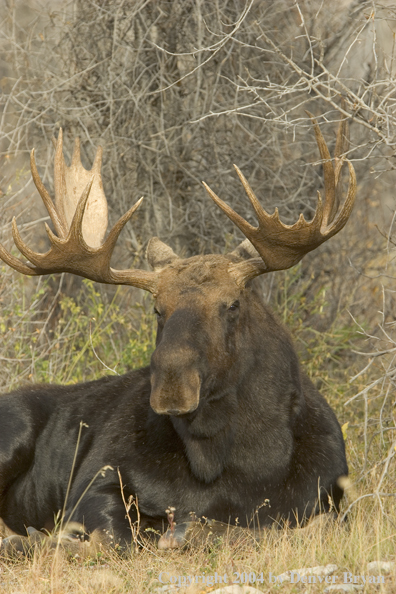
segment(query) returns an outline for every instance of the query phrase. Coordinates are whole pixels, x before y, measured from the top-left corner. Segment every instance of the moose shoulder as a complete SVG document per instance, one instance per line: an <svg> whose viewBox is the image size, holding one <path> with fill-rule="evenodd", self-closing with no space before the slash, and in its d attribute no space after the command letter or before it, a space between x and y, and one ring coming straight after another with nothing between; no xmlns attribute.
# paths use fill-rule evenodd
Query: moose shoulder
<svg viewBox="0 0 396 594"><path fill-rule="evenodd" d="M349 162L349 189L343 206L339 208L339 179L344 129L340 125L334 166L316 120L312 120L323 163L326 195L323 206L320 197L313 221L306 222L302 215L292 227L281 224L277 212L269 216L262 208L242 173L236 169L255 211L259 225L253 228L207 188L210 196L244 233L246 240L229 255L207 255L182 259L156 237L149 242L147 256L153 271L111 269L109 260L121 230L141 201L122 217L104 240L107 224L107 206L100 177L100 150L90 173L81 166L77 141L70 168L65 165L60 131L55 158L55 206L38 176L32 152L32 176L45 203L57 234L46 228L52 245L46 254L36 254L23 241L13 220L13 240L28 262L17 259L0 246L0 258L23 274L40 275L65 271L105 283L133 285L153 293L158 324L157 343L149 367L120 376L72 386L32 386L0 397L0 515L11 530L24 535L26 526L51 529L56 514L64 510L64 520L80 522L88 533L99 531L123 545L131 543L131 532L120 488L121 475L126 501L130 495L138 497L141 528L161 528L167 519L166 509L174 506L178 523L189 522L191 514L246 526L253 522L264 526L284 519L293 526L320 512L338 508L342 493L338 478L348 473L342 434L333 411L301 370L291 340L256 291L253 280L259 274L291 267L307 253L341 230L350 215L356 192L354 169Z"/></svg>

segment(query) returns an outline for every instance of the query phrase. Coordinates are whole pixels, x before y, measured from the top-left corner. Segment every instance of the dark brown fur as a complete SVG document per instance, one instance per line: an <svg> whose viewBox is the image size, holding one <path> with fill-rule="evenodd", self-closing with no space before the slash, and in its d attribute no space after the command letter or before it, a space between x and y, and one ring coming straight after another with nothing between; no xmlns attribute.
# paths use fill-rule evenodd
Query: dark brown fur
<svg viewBox="0 0 396 594"><path fill-rule="evenodd" d="M236 256L201 256L182 260L172 255L161 266L155 303L158 319L157 345L149 367L118 377L109 377L76 386L44 386L24 388L0 398L0 515L12 530L24 535L26 525L40 529L53 523L54 517L63 508L81 421L88 426L83 428L66 509L66 519L81 523L89 533L98 530L123 544L131 543L131 533L120 491L118 468L125 486L125 497L138 496L142 527L162 528L166 522L166 509L173 505L177 522L188 522L190 513L228 523L271 525L274 521L285 520L294 525L319 512L338 508L342 493L337 480L348 473L342 434L333 411L301 370L290 338L252 286L240 287L230 272L230 264L239 260ZM104 465L113 467L98 476L77 505L82 494L96 474Z"/></svg>

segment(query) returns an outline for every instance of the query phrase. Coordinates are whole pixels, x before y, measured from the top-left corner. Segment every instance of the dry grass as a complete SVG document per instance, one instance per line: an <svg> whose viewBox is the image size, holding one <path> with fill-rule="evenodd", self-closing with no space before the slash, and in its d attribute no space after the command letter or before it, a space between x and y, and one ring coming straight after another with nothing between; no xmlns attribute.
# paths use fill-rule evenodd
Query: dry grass
<svg viewBox="0 0 396 594"><path fill-rule="evenodd" d="M255 587L264 592L279 592L279 586L269 582L269 574L278 576L288 570L332 564L337 565L335 583L342 583L344 571L356 576L380 575L379 570L367 570L367 563L374 561L395 560L396 527L394 523L381 513L374 501L356 507L348 522L343 525L330 523L323 517L307 528L294 530L268 530L261 543L253 544L250 538L232 545L225 539L216 543L210 548L193 549L182 552L165 552L142 550L123 559L114 553L100 555L93 559L86 559L68 555L63 551L37 551L33 559L1 564L0 580L4 594L40 594L48 592L59 594L79 592L88 594L101 593L138 593L154 592L170 580L180 576L181 584L186 576L199 576L199 583L188 586L188 593L207 593L220 586L212 582L217 572L218 577L227 574L229 585L244 573L256 575ZM366 586L364 591L394 593L396 588L396 564L392 572L384 573L384 584ZM282 583L282 592L323 592L325 585L312 583L305 585Z"/></svg>

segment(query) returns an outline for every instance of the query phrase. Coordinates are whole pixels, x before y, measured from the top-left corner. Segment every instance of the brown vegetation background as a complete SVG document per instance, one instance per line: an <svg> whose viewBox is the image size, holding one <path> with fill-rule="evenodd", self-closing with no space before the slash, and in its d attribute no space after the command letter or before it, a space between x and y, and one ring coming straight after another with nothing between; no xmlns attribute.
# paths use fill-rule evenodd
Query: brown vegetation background
<svg viewBox="0 0 396 594"><path fill-rule="evenodd" d="M64 129L66 154L70 158L74 136L81 137L83 162L90 167L98 143L104 147L103 179L112 223L143 195L144 203L123 233L116 256L118 267L143 266L146 242L155 234L183 255L229 249L242 239L239 232L211 201L201 185L202 179L253 225L255 216L231 165L238 164L269 213L278 206L283 222L293 224L301 211L308 220L314 213L318 189L323 193L322 170L307 109L316 115L332 152L339 120L349 118L350 145L346 155L353 163L358 177L358 198L346 230L306 258L296 272L271 274L262 281L263 293L295 335L298 348L308 370L337 411L346 436L353 484L344 508L354 510L367 501L395 526L396 384L395 222L396 68L395 42L396 12L393 2L292 0L79 0L60 2L2 0L0 29L1 107L0 135L1 241L11 247L10 220L15 214L25 239L44 252L46 241L42 221L48 220L29 176L28 155L34 146L40 173L48 188L52 190L53 135ZM127 358L146 364L153 338L146 305L136 290L97 289L62 277L44 281L21 279L3 267L0 282L2 348L0 356L5 372L0 380L3 391L22 381L77 381L119 365L118 371L133 365ZM71 340L79 354L106 342L110 350L95 350L96 369L81 356L77 362L61 354ZM105 326L92 326L95 315Z"/></svg>

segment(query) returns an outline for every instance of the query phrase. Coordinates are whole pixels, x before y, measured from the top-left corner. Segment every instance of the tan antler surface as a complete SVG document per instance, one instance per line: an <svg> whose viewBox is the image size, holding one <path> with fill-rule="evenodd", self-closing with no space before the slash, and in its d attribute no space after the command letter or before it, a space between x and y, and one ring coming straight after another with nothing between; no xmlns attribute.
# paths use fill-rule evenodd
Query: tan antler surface
<svg viewBox="0 0 396 594"><path fill-rule="evenodd" d="M335 165L333 165L329 151L316 120L310 113L313 124L317 142L323 163L325 192L324 206L318 191L318 202L315 214L312 220L307 222L302 214L294 225L287 225L281 222L276 208L274 214L270 215L263 209L248 182L238 167L234 166L255 211L258 221L258 227L254 227L238 214L222 200L204 183L206 189L213 200L239 228L255 247L262 259L256 258L238 265L241 282L245 282L250 278L266 272L290 268L300 261L306 253L313 250L339 232L345 225L351 213L356 195L356 178L353 166L349 161L341 157L345 141L346 125L343 121L339 127L336 146ZM340 175L342 165L347 162L349 169L349 185L345 202L339 211Z"/></svg>
<svg viewBox="0 0 396 594"><path fill-rule="evenodd" d="M82 232L85 242L92 247L99 247L102 243L106 233L108 222L108 210L101 177L102 147L98 147L92 168L88 171L83 167L80 157L80 140L76 138L70 168L66 165L63 154L63 138L62 129L60 129L56 146L54 169L55 205L64 226L69 229L79 200L88 183L92 181L91 187L82 224Z"/></svg>
<svg viewBox="0 0 396 594"><path fill-rule="evenodd" d="M115 224L102 245L107 227L107 202L104 194L100 172L102 151L99 146L92 169L88 171L81 165L79 144L76 140L71 167L66 167L62 150L62 132L60 132L56 148L54 172L55 198L55 206L38 173L34 158L34 150L31 154L31 167L33 179L51 218L57 235L46 225L46 229L51 245L50 250L44 254L34 252L22 240L14 217L12 224L13 237L18 250L28 259L27 264L11 254L0 244L0 258L9 265L21 273L29 275L42 275L60 272L70 272L103 283L132 285L155 293L157 282L157 275L153 272L136 269L117 270L110 267L110 261L118 236L125 225L140 205L142 198Z"/></svg>

